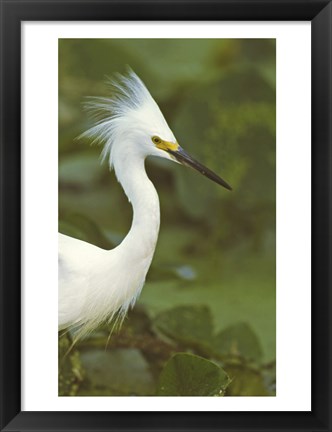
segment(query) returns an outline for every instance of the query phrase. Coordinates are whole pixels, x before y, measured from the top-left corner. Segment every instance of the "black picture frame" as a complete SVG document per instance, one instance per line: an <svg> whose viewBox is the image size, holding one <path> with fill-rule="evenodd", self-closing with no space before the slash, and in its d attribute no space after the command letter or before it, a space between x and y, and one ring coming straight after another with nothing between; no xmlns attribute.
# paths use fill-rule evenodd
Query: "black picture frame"
<svg viewBox="0 0 332 432"><path fill-rule="evenodd" d="M1 430L6 431L101 431L186 430L233 431L332 431L331 411L332 401L331 394L332 362L331 299L331 172L332 68L332 1L320 0L268 0L263 2L256 0L185 0L171 1L97 0L63 1L49 0L1 0L1 214L1 316L1 346L0 350L1 372ZM21 185L21 21L43 21L172 20L292 21L309 20L312 26L312 369L303 379L309 380L312 373L312 410L308 412L106 412L21 412Z"/></svg>

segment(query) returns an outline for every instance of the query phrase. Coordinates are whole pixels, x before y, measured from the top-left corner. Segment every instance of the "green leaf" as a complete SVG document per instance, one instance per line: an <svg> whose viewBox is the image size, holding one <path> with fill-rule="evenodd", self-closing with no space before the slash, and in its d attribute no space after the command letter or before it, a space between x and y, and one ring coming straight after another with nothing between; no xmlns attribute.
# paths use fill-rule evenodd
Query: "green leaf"
<svg viewBox="0 0 332 432"><path fill-rule="evenodd" d="M160 313L155 319L154 323L158 330L170 338L185 345L199 349L207 349L211 341L213 333L213 326L211 312L209 308L205 306L195 305L190 306L180 306Z"/></svg>
<svg viewBox="0 0 332 432"><path fill-rule="evenodd" d="M225 390L230 381L228 376L224 370L210 361L194 355L185 353L177 353L166 364L160 376L157 391L157 395L162 396L223 396Z"/></svg>
<svg viewBox="0 0 332 432"><path fill-rule="evenodd" d="M250 326L246 323L240 323L228 327L219 333L217 335L214 340L214 345L218 353L222 355L238 356L243 357L249 360L253 360L259 362L262 358L263 354L260 342L256 334Z"/></svg>

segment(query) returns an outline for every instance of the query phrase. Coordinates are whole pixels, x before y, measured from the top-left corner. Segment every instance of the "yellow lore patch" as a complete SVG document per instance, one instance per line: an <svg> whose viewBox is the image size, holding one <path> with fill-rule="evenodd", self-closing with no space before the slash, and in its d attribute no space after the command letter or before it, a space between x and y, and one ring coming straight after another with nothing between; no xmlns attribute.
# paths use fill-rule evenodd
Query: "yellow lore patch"
<svg viewBox="0 0 332 432"><path fill-rule="evenodd" d="M153 143L157 146L156 147L162 150L168 151L169 150L175 151L178 150L179 146L180 145L176 142L177 143L169 142L165 141L160 138L156 136L153 136L152 139Z"/></svg>

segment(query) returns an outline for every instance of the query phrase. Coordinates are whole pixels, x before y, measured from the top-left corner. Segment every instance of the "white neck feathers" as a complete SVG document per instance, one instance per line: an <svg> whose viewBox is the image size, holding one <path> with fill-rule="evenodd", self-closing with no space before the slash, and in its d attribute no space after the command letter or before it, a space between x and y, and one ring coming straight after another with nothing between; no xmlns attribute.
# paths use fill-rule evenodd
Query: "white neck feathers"
<svg viewBox="0 0 332 432"><path fill-rule="evenodd" d="M160 219L159 199L156 191L145 170L144 159L141 155L134 155L126 150L126 146L121 143L121 149L114 160L114 167L116 175L126 194L133 207L133 219L131 228L128 234L120 246L126 246L131 255L137 256L137 259L147 258L151 261L155 249L159 231Z"/></svg>

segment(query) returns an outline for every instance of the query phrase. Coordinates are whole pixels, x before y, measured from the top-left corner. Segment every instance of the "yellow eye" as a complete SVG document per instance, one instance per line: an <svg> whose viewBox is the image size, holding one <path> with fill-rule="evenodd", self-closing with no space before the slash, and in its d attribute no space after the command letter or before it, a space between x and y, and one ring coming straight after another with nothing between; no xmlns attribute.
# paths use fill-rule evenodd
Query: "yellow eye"
<svg viewBox="0 0 332 432"><path fill-rule="evenodd" d="M153 136L152 139L153 143L157 145L157 144L161 144L162 142L161 138L160 138L157 136Z"/></svg>

